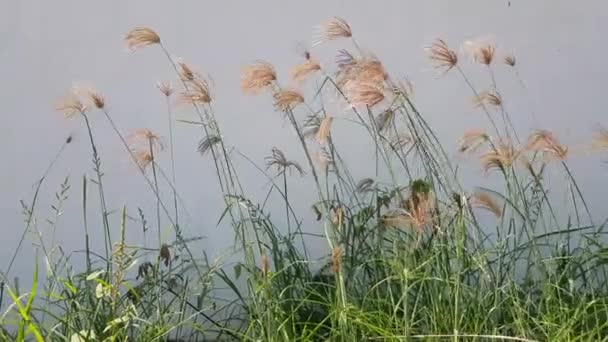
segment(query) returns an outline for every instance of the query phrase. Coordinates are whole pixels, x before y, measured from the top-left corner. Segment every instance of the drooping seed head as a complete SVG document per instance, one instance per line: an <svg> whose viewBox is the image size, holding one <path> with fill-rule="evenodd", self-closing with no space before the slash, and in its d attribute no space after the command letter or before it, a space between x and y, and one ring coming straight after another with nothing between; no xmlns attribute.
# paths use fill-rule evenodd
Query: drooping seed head
<svg viewBox="0 0 608 342"><path fill-rule="evenodd" d="M160 44L161 41L159 36L156 32L149 28L145 27L137 27L132 30L126 34L124 39L129 49L133 51L147 46L156 44Z"/></svg>
<svg viewBox="0 0 608 342"><path fill-rule="evenodd" d="M514 147L512 143L504 139L493 145L491 150L481 155L480 159L484 170L487 173L495 169L505 171L513 165L516 160L520 157L520 151Z"/></svg>
<svg viewBox="0 0 608 342"><path fill-rule="evenodd" d="M87 108L75 91L73 89L62 98L56 106L55 109L60 112L63 113L66 118L72 118L77 115L84 114L87 110Z"/></svg>
<svg viewBox="0 0 608 342"><path fill-rule="evenodd" d="M481 130L470 130L465 132L463 136L459 142L459 152L464 153L470 152L474 152L481 146L489 140L489 136L485 131Z"/></svg>
<svg viewBox="0 0 608 342"><path fill-rule="evenodd" d="M473 98L473 102L475 107L479 108L483 108L486 106L491 105L499 108L502 104L502 100L501 95L497 93L492 91L483 91Z"/></svg>
<svg viewBox="0 0 608 342"><path fill-rule="evenodd" d="M286 90L281 90L277 92L273 95L275 108L277 111L286 112L295 108L299 104L303 103L304 99L302 95L297 91L288 89Z"/></svg>
<svg viewBox="0 0 608 342"><path fill-rule="evenodd" d="M318 130L316 136L317 141L321 144L327 144L327 143L329 139L331 128L333 121L333 117L329 116L326 116L321 122Z"/></svg>
<svg viewBox="0 0 608 342"><path fill-rule="evenodd" d="M159 81L158 83L157 81L157 86L161 93L167 97L171 96L174 90L172 85L171 82L167 81Z"/></svg>
<svg viewBox="0 0 608 342"><path fill-rule="evenodd" d="M543 153L548 159L554 159L563 160L567 158L568 152L568 147L560 143L553 133L547 130L536 130L529 135L526 148L531 151Z"/></svg>
<svg viewBox="0 0 608 342"><path fill-rule="evenodd" d="M512 55L507 55L504 59L504 63L509 66L514 67L516 64L516 58L515 56L511 54Z"/></svg>
<svg viewBox="0 0 608 342"><path fill-rule="evenodd" d="M475 207L481 208L486 210L492 213L499 219L502 215L502 206L498 204L495 198L489 193L486 191L477 190L472 196L470 200L470 204Z"/></svg>
<svg viewBox="0 0 608 342"><path fill-rule="evenodd" d="M276 81L277 77L274 67L269 63L262 61L257 62L247 66L242 69L240 83L242 92L246 94L257 94L266 89Z"/></svg>
<svg viewBox="0 0 608 342"><path fill-rule="evenodd" d="M332 17L323 24L318 27L316 36L313 39L313 45L318 45L328 41L335 40L343 38L352 38L352 31L350 26L344 19L337 17Z"/></svg>
<svg viewBox="0 0 608 342"><path fill-rule="evenodd" d="M364 82L357 82L349 85L346 91L350 104L355 107L360 106L367 106L371 108L384 100L385 96L382 88L380 88L377 84Z"/></svg>
<svg viewBox="0 0 608 342"><path fill-rule="evenodd" d="M491 43L482 41L465 41L463 45L464 50L470 57L473 61L482 64L486 65L490 65L493 61L496 50L495 46Z"/></svg>
<svg viewBox="0 0 608 342"><path fill-rule="evenodd" d="M305 80L309 76L318 71L322 69L318 61L309 58L303 63L297 65L291 69L291 76L293 80L297 82L301 82Z"/></svg>

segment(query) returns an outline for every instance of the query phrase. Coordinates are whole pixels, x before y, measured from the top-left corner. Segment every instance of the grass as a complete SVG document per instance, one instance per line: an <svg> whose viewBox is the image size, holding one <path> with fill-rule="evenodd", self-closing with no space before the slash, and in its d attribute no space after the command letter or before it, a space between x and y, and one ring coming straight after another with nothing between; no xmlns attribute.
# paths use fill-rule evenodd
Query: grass
<svg viewBox="0 0 608 342"><path fill-rule="evenodd" d="M569 150L549 131L537 130L524 139L515 131L494 76L500 60L493 46L487 43L467 44L476 66L487 70L491 83L480 93L462 66L461 56L439 39L428 51L431 60L441 71L459 74L493 131L466 131L458 149L480 163L480 168L501 178L495 188L464 189L455 164L415 104L409 83L394 80L375 57L363 53L345 20L333 17L322 28L322 41L341 40L352 42L351 47L340 52L336 69L325 69L308 52L291 73L297 81L318 82L312 95L281 86L272 65L262 61L244 68L241 83L243 92L269 96L294 131L307 165L300 165L275 147L263 167L228 143L214 110L208 81L186 64L174 61L164 41L150 28L132 30L125 39L131 49L158 48L178 78L179 94L167 83L158 86L167 100L170 166L168 174L155 158L162 148L157 134L145 129L127 138L116 126L101 94L91 89L77 89L57 107L68 117L81 120L91 147L94 178L84 177L80 189L84 222L83 240L86 269L74 269L71 258L82 256L63 252L38 229L37 204L42 184L71 138L64 143L38 183L33 200L23 203L26 224L15 257L27 236L34 238L36 271L31 289L25 292L8 280L15 256L2 274L2 339L9 341L202 341L207 340L278 341L608 341L608 299L605 224L594 218L568 164ZM213 260L194 252L181 224L184 210L177 184L173 143L174 130L172 106L175 98L192 106L201 136L197 152L214 163L215 177L225 205L218 224L234 228L234 254ZM149 228L157 229L156 244L136 245L127 241L125 232L133 217L123 202L119 227L111 227L104 191L103 153L98 150L89 117L98 111L108 121L156 201L151 221L141 209L137 210L145 240ZM375 173L371 178L355 179L341 150L350 142L332 134L336 125L351 125L361 130L358 139L369 139ZM234 160L249 162L269 186L262 202L245 193ZM317 196L310 212L297 213L294 208L299 195L290 188L291 177L308 177ZM72 184L66 178L52 207L58 218ZM103 255L91 248L90 230L104 231ZM348 111L331 116L324 105L329 97L343 102ZM569 193L570 204L555 207L547 189ZM514 56L506 56L503 67L520 81ZM566 182L548 182L550 169L564 173ZM175 232L173 242L162 237L163 221ZM325 255L312 255L311 245L326 244ZM40 260L46 264L46 279L38 285ZM605 148L608 135L600 131L596 145ZM99 210L99 222L86 219L90 210ZM91 206L89 196L99 196L100 207ZM280 203L274 212L268 202Z"/></svg>

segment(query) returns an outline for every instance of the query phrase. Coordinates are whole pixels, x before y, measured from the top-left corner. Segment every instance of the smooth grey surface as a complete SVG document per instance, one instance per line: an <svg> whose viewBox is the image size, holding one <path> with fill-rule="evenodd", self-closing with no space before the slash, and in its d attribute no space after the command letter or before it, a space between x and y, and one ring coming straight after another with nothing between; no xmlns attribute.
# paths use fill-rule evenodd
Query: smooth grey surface
<svg viewBox="0 0 608 342"><path fill-rule="evenodd" d="M284 84L288 84L288 69L300 61L296 47L298 41L311 42L313 27L335 14L347 19L359 44L377 54L393 77L406 75L414 82L416 103L457 160L464 162L462 172L469 185L492 184L492 178L476 173L477 165L457 157L455 143L465 129L488 126L482 113L472 108L470 91L455 72L439 78L428 63L422 48L439 36L455 47L466 39L491 36L501 49L515 52L519 71L528 88L524 91L508 67L496 66L497 79L507 107L521 133L532 127L552 129L565 142L572 145L571 165L598 216L603 215L603 197L607 171L600 156L588 156L584 148L593 131L593 125L607 121L605 110L605 48L608 8L602 1L483 1L285 1L66 1L3 0L0 15L0 136L0 232L0 269L4 271L24 226L18 199L31 200L33 185L68 134L74 134L74 140L50 174L41 194L38 228L50 239L50 230L45 222L54 193L65 176L70 175L72 188L55 238L67 252L83 248L80 184L83 173L93 177L86 134L80 121L68 121L53 110L56 101L77 81L94 84L106 97L108 110L125 133L146 126L168 137L164 100L154 85L157 80L176 80L159 48L150 47L131 55L126 49L121 36L135 26L149 26L157 31L172 53L213 77L214 106L228 142L261 164L273 145L284 149L289 156L305 164L293 134L279 113L274 113L270 96L246 97L239 93L239 68L258 58L274 63ZM185 233L208 236L199 247L216 257L233 239L230 227L215 225L223 208L210 159L199 157L194 150L201 134L193 127L176 123L176 139L178 187L192 215ZM115 211L125 204L133 216L138 205L145 209L152 223L154 199L101 115L92 115L106 177L108 203ZM357 177L371 176L369 141L337 124L344 150ZM238 162L242 181L257 200L262 201L267 182L243 160ZM11 275L28 276L33 271L33 235L29 236ZM292 194L300 196L296 207L308 218L308 207L315 197L308 182L292 179ZM339 47L350 47L345 41L312 48L312 52L330 66ZM465 68L480 91L490 82L481 67L462 61ZM89 217L96 250L102 251L98 212L91 210ZM128 233L131 241L141 243L140 226L131 223ZM193 118L191 110L185 108L176 112L180 118ZM117 215L112 216L115 237L118 233ZM168 170L167 152L161 161ZM563 177L563 172L555 171L556 177ZM165 239L173 235L166 230Z"/></svg>

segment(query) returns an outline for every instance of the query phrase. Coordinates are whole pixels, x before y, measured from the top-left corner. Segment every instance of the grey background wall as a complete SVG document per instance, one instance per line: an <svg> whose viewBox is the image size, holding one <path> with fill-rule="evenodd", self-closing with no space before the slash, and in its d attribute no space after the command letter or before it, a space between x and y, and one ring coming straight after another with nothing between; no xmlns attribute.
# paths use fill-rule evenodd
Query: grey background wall
<svg viewBox="0 0 608 342"><path fill-rule="evenodd" d="M499 65L496 75L515 125L523 132L534 126L554 130L564 142L576 145L589 140L594 125L607 122L604 105L606 76L605 57L608 8L603 1L532 0L468 1L307 1L68 1L3 0L0 15L0 110L0 269L4 270L24 227L19 199L31 200L33 185L68 134L75 138L48 178L40 200L39 227L48 239L51 232L43 219L49 215L54 192L67 175L73 186L55 237L67 252L80 249L83 244L80 185L83 174L92 175L89 149L85 132L80 121L68 121L52 109L58 99L78 80L93 84L106 96L108 109L125 133L146 126L168 137L163 98L155 87L155 81L176 79L160 50L154 47L132 54L127 51L121 37L134 26L148 26L156 30L172 52L213 78L214 106L228 142L261 164L273 145L282 148L292 158L304 163L293 134L279 114L273 111L270 96L244 97L239 92L239 72L242 65L261 58L273 63L286 83L289 68L300 61L296 48L298 40L310 44L314 26L337 14L349 21L359 43L376 54L394 77L408 76L415 86L417 104L462 167L467 184L491 184L493 179L474 172L476 165L457 156L455 143L465 129L487 126L482 115L471 107L470 92L455 73L439 78L427 62L423 48L439 36L455 47L468 38L491 37L503 51L514 51L527 89L523 90L510 70ZM195 149L200 133L195 127L176 123L176 139L178 187L190 213L186 234L207 236L197 247L216 257L233 239L230 227L215 225L223 208L210 159L197 156ZM112 210L126 204L133 215L139 205L152 215L153 198L103 118L92 116L101 151ZM573 168L599 217L603 212L603 191L606 185L606 170L601 158L579 153L571 157ZM345 152L358 177L369 176L367 142L353 134ZM238 163L246 189L260 201L267 186L255 169L240 159ZM305 217L310 215L307 209L314 196L307 181L293 179L290 184L299 196L298 207ZM12 274L27 277L33 269L33 249L30 236ZM313 47L311 52L330 65L338 48L347 47L346 42ZM487 75L479 68L468 64L465 68L480 89L487 85ZM131 224L128 238L141 242L140 228ZM193 118L189 109L179 109L176 115L181 118ZM101 251L101 235L97 231L92 238ZM97 229L97 215L90 213L90 222ZM168 161L166 153L160 157L162 162ZM164 239L173 235L166 230Z"/></svg>

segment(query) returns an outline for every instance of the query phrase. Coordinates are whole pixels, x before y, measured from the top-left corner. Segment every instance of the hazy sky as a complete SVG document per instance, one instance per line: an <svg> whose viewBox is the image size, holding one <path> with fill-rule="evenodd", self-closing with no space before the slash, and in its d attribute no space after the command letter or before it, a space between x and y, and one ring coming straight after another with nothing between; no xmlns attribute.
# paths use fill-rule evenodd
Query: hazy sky
<svg viewBox="0 0 608 342"><path fill-rule="evenodd" d="M376 53L393 77L408 76L415 86L415 102L455 156L455 142L465 129L488 126L482 114L471 107L471 92L455 72L439 78L429 65L422 49L439 36L456 48L465 40L481 37L493 39L501 52L512 51L517 58L519 74L527 86L523 89L511 69L501 65L496 67L497 80L516 126L524 132L531 127L551 128L565 142L579 145L592 134L594 124L608 123L603 102L606 86L605 49L608 9L603 1L530 0L426 1L160 1L4 0L0 16L0 95L0 205L1 229L0 260L7 264L23 228L19 199L31 200L33 185L69 133L76 137L53 170L41 194L39 227L48 239L50 232L42 220L50 215L49 206L61 181L69 175L72 189L55 237L67 251L79 249L83 240L80 187L83 174L93 176L86 134L80 121L68 121L53 110L55 103L76 81L94 84L104 95L111 115L125 133L145 126L168 136L164 100L154 85L156 81L176 79L160 49L153 47L131 54L126 49L121 37L134 26L148 26L157 31L174 56L179 57L213 79L214 108L228 142L260 164L273 146L281 147L292 158L305 163L293 134L279 114L274 112L269 96L243 97L239 88L240 67L259 58L273 62L283 83L288 84L288 69L299 61L297 43L311 44L314 26L333 16L341 16L350 23L359 45ZM215 226L222 208L210 158L200 158L195 152L200 130L183 124L176 124L176 145L178 168L178 187L192 216L186 229L188 234L208 236L202 245L213 256L230 243L233 234ZM153 197L101 116L92 115L106 178L108 200L113 211L126 204L132 215L140 205L152 219ZM600 199L606 184L606 170L599 157L573 156L574 169L590 199ZM358 177L367 177L369 154L361 152L368 141L344 134L346 153ZM261 202L266 183L249 165L240 161L240 174L249 191ZM346 43L334 43L312 48L312 53L330 66L338 49L350 46ZM464 66L479 91L488 86L488 76L482 69L465 61ZM314 195L305 181L292 180L292 185L302 198L299 208L306 211ZM17 274L29 274L33 266L30 237L19 260ZM190 109L181 109L175 114L182 118L193 118ZM128 235L137 241L139 229L134 223ZM91 227L98 229L98 215L90 212ZM594 201L597 212L603 209L601 201ZM101 246L100 234L96 233L97 248Z"/></svg>

